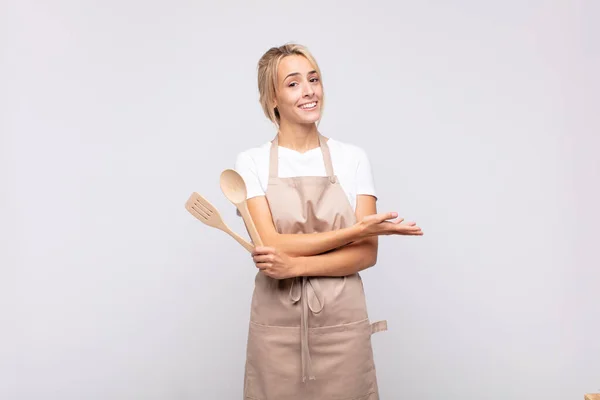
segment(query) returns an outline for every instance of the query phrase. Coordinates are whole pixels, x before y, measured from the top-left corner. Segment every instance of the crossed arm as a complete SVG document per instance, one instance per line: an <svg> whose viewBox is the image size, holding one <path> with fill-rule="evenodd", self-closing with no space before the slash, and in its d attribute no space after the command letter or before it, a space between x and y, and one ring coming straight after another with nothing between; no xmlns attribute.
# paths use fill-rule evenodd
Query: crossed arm
<svg viewBox="0 0 600 400"><path fill-rule="evenodd" d="M327 232L307 234L281 234L276 231L272 221L272 216L265 196L257 196L247 201L250 214L265 246L272 247L293 258L298 275L315 276L342 276L349 275L375 265L377 260L378 240L377 236L361 237L361 231L358 225ZM358 222L368 215L376 214L376 198L369 195L357 195L356 217Z"/></svg>

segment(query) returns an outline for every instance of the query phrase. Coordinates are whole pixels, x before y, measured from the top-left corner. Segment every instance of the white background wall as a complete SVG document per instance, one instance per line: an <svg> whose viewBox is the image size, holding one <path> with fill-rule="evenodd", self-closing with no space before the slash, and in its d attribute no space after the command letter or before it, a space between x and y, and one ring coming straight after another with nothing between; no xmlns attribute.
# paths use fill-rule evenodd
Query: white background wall
<svg viewBox="0 0 600 400"><path fill-rule="evenodd" d="M600 334L599 177L600 3L593 1L515 1L261 2L4 0L0 14L1 241L0 312L0 399L29 399L240 399L248 318L255 270L248 254L229 237L198 222L182 206L192 191L199 191L215 204L233 228L244 235L243 224L219 189L219 172L232 167L237 152L269 140L276 134L257 104L256 63L266 49L292 40L307 45L320 62L328 102L321 130L325 135L364 147L371 157L382 211L396 211L424 227L423 238L382 237L378 265L363 273L371 319L388 318L390 331L373 336L382 399L581 399L586 392L600 392Z"/></svg>

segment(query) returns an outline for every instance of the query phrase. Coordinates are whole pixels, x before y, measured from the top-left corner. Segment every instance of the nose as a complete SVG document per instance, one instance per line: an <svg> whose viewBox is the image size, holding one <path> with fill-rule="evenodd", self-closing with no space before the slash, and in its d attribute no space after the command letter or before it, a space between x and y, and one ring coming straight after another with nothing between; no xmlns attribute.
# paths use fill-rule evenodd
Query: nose
<svg viewBox="0 0 600 400"><path fill-rule="evenodd" d="M306 82L303 86L304 87L303 92L303 97L312 97L314 93L314 89L311 84L310 82Z"/></svg>

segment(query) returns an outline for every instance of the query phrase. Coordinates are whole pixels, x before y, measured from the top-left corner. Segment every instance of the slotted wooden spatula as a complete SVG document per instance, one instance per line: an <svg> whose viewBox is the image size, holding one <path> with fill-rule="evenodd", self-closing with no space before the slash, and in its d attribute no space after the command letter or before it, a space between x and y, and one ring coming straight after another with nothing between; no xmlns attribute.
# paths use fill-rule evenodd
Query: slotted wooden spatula
<svg viewBox="0 0 600 400"><path fill-rule="evenodd" d="M250 252L252 252L254 246L250 243L234 232L226 225L217 209L207 200L199 194L195 192L193 192L185 204L185 208L195 217L202 222L207 225L221 230L228 234Z"/></svg>

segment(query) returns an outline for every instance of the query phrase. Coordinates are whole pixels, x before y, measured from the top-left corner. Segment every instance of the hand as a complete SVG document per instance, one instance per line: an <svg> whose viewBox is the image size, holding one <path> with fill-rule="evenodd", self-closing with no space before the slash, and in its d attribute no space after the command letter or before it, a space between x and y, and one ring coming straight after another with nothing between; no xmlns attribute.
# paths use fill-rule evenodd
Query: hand
<svg viewBox="0 0 600 400"><path fill-rule="evenodd" d="M398 216L397 212L391 212L387 213L382 213L365 216L358 224L361 231L361 236L366 237L380 235L401 235L422 236L423 234L421 228L417 226L415 222L407 222L403 224L404 218L399 218L394 221L388 221Z"/></svg>
<svg viewBox="0 0 600 400"><path fill-rule="evenodd" d="M256 267L268 276L275 279L283 279L297 276L297 270L299 266L296 258L287 255L286 253L279 251L272 247L256 246L251 253Z"/></svg>

